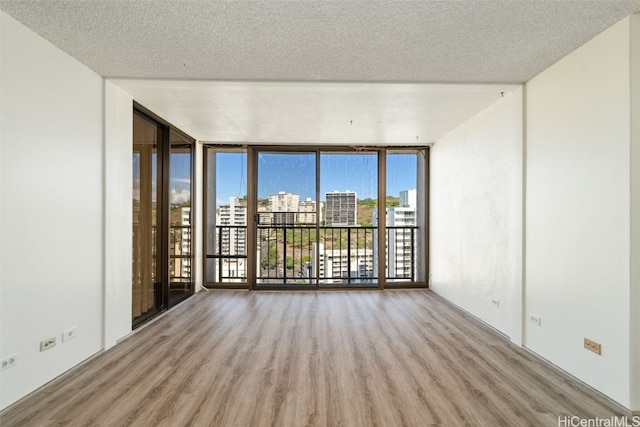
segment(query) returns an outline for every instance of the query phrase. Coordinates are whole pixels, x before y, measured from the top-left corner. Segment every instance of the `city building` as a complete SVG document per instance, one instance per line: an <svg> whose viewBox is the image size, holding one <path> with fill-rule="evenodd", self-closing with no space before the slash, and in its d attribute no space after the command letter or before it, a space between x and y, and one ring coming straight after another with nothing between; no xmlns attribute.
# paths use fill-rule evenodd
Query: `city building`
<svg viewBox="0 0 640 427"><path fill-rule="evenodd" d="M313 259L318 258L318 266L320 283L325 284L347 284L351 278L351 284L371 283L374 276L375 266L374 255L374 251L370 249L352 249L351 251L344 249L340 250L336 249L325 249L325 245L321 243L313 246ZM311 266L315 265L312 261Z"/></svg>
<svg viewBox="0 0 640 427"><path fill-rule="evenodd" d="M418 265L417 242L417 206L416 189L400 191L399 200L399 206L386 208L387 244L386 278L390 280L412 281L416 278ZM373 220L374 227L378 226L378 212L374 209ZM374 234L377 239L377 227ZM378 262L376 258L376 267Z"/></svg>
<svg viewBox="0 0 640 427"><path fill-rule="evenodd" d="M394 279L413 280L417 274L417 246L416 209L413 207L396 207L387 209L387 237L388 235L387 248L388 254L387 261L388 279Z"/></svg>
<svg viewBox="0 0 640 427"><path fill-rule="evenodd" d="M316 221L316 202L310 198L300 201L298 194L281 191L276 194L271 194L267 197L269 202L268 207L258 207L259 219L259 225L292 226L296 224L302 225L309 224L313 225ZM322 215L322 204L320 204L321 213Z"/></svg>
<svg viewBox="0 0 640 427"><path fill-rule="evenodd" d="M189 257L180 260L181 278L191 278L191 250L192 246L191 235L191 206L181 207L181 226L180 233L181 237L180 242L180 255L187 256Z"/></svg>
<svg viewBox="0 0 640 427"><path fill-rule="evenodd" d="M299 194L292 193L288 193L281 191L276 194L271 194L268 196L269 204L269 210L272 212L297 212L299 203Z"/></svg>
<svg viewBox="0 0 640 427"><path fill-rule="evenodd" d="M399 207L417 207L417 189L411 189L409 190L405 190L400 192L399 197Z"/></svg>
<svg viewBox="0 0 640 427"><path fill-rule="evenodd" d="M216 270L217 274L216 281L220 282L224 279L237 280L234 278L242 278L246 276L246 259L242 258L235 258L235 256L240 255L246 256L246 238L247 210L246 206L242 205L237 197L230 197L229 204L220 206L216 215L217 233L216 247L222 263L222 268Z"/></svg>
<svg viewBox="0 0 640 427"><path fill-rule="evenodd" d="M268 197L268 208L258 209L259 215L259 225L285 226L293 226L296 221L296 216L298 211L299 201L299 194L291 193L286 193L285 191L281 191L276 194L270 194Z"/></svg>
<svg viewBox="0 0 640 427"><path fill-rule="evenodd" d="M338 191L329 192L325 194L326 203L325 210L325 225L330 226L353 226L357 225L357 193L349 190L344 192Z"/></svg>
<svg viewBox="0 0 640 427"><path fill-rule="evenodd" d="M314 225L316 222L317 213L316 212L316 202L310 198L306 198L304 201L300 201L298 205L298 211L297 216L296 223L302 225L307 224ZM319 214L322 218L323 203L320 203L320 212Z"/></svg>

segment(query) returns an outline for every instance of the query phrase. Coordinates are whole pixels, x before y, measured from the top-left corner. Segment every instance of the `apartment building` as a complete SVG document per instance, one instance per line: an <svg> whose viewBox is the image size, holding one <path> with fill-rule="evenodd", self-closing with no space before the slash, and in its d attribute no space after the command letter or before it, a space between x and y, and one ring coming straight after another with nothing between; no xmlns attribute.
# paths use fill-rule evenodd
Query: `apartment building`
<svg viewBox="0 0 640 427"><path fill-rule="evenodd" d="M298 207L298 211L296 223L300 224L315 224L317 216L316 209L317 209L316 202L310 198L306 198L305 200L299 202ZM323 214L323 208L324 204L320 203L320 210L319 214L321 218Z"/></svg>
<svg viewBox="0 0 640 427"><path fill-rule="evenodd" d="M239 198L235 197L230 197L229 204L221 205L216 216L217 246L217 253L222 257L221 261L222 265L221 268L216 269L217 275L212 281L219 281L223 278L228 278L245 277L246 273L246 267L244 259L236 259L228 256L246 255L247 246L246 236L247 214L247 207L241 204Z"/></svg>
<svg viewBox="0 0 640 427"><path fill-rule="evenodd" d="M326 205L325 212L325 224L329 226L352 226L357 224L357 194L352 191L334 191L325 194Z"/></svg>
<svg viewBox="0 0 640 427"><path fill-rule="evenodd" d="M374 251L370 249L346 250L348 249L326 249L324 244L318 244L314 246L313 257L311 264L312 267L317 257L318 261L318 276L322 284L335 284L348 283L350 279L353 283L371 283L374 276Z"/></svg>
<svg viewBox="0 0 640 427"><path fill-rule="evenodd" d="M386 236L386 265L387 277L391 280L413 280L417 274L417 263L419 259L417 255L418 228L417 215L417 194L415 189L401 191L399 195L399 206L386 208L386 223L387 229ZM378 227L378 211L373 212L373 226ZM377 239L377 229L373 238ZM376 270L378 267L377 260L375 260Z"/></svg>
<svg viewBox="0 0 640 427"><path fill-rule="evenodd" d="M299 194L287 193L282 191L275 194L271 194L268 196L269 204L269 210L272 212L297 212L299 204Z"/></svg>

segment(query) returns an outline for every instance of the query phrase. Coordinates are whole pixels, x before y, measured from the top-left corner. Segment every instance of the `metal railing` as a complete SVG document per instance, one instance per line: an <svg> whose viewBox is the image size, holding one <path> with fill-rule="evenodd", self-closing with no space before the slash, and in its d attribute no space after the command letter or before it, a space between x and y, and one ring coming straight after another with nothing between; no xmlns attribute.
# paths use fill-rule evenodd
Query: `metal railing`
<svg viewBox="0 0 640 427"><path fill-rule="evenodd" d="M169 258L170 280L173 283L191 283L192 279L191 262L192 256L191 225L171 225L169 232Z"/></svg>
<svg viewBox="0 0 640 427"><path fill-rule="evenodd" d="M256 250L257 268L256 277L258 285L302 285L327 287L356 286L378 286L377 227L365 226L327 226L258 224L257 229L257 243ZM218 283L246 282L247 278L247 226L219 225L215 227L215 251L207 254L208 268L214 268L214 281ZM418 227L412 226L386 226L386 280L411 282L416 280L416 240Z"/></svg>
<svg viewBox="0 0 640 427"><path fill-rule="evenodd" d="M316 281L321 286L375 286L377 279L377 264L375 246L377 227L332 227L298 226L258 225L258 257L259 267L257 277L259 284L300 284L315 285Z"/></svg>
<svg viewBox="0 0 640 427"><path fill-rule="evenodd" d="M220 225L215 227L215 248L209 248L214 250L213 254L207 253L207 262L212 261L211 267L215 269L212 275L217 283L221 283L246 282L247 277L246 273L247 257L246 247L247 239L247 226Z"/></svg>

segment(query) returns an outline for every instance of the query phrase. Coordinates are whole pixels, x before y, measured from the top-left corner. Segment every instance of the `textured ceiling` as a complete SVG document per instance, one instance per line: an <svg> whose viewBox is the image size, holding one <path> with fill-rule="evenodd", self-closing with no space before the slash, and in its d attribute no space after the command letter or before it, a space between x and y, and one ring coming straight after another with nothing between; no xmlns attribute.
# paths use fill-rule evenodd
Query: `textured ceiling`
<svg viewBox="0 0 640 427"><path fill-rule="evenodd" d="M640 0L570 0L372 1L217 1L205 0L141 1L113 0L69 1L0 0L0 8L104 77L229 80L458 83L524 82L631 12L640 11Z"/></svg>
<svg viewBox="0 0 640 427"><path fill-rule="evenodd" d="M433 142L510 91L543 70L630 13L640 12L640 0L506 0L338 1L86 0L0 0L1 9L75 58L125 90L139 102L199 140L224 143L301 144L313 143L358 145L379 144L421 145Z"/></svg>

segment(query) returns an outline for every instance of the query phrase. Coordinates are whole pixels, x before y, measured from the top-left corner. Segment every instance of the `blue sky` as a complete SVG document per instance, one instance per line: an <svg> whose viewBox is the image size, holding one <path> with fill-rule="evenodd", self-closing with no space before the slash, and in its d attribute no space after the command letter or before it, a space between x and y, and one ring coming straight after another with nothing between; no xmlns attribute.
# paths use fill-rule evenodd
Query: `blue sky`
<svg viewBox="0 0 640 427"><path fill-rule="evenodd" d="M171 204L182 204L191 201L191 155L188 153L171 153L170 166L169 189L170 187L169 198ZM140 153L134 153L133 158L133 198L139 200L140 172ZM154 192L156 188L157 168L156 154L153 154L151 162L152 168L152 188ZM152 196L152 201L156 200L155 192Z"/></svg>
<svg viewBox="0 0 640 427"><path fill-rule="evenodd" d="M315 153L260 153L258 163L258 194L260 198L266 198L271 194L281 191L297 193L302 200L308 197L315 201ZM358 199L377 198L377 159L374 153L350 154L340 154L322 153L320 159L320 199L324 200L324 192L351 190L357 192ZM216 160L217 205L228 203L230 197L243 197L246 193L246 154L238 153L218 153ZM399 196L399 191L416 188L416 154L394 154L387 157L387 195Z"/></svg>
<svg viewBox="0 0 640 427"><path fill-rule="evenodd" d="M169 185L170 189L169 198L171 204L183 204L191 201L191 155L188 153L171 153L170 164L170 181Z"/></svg>

